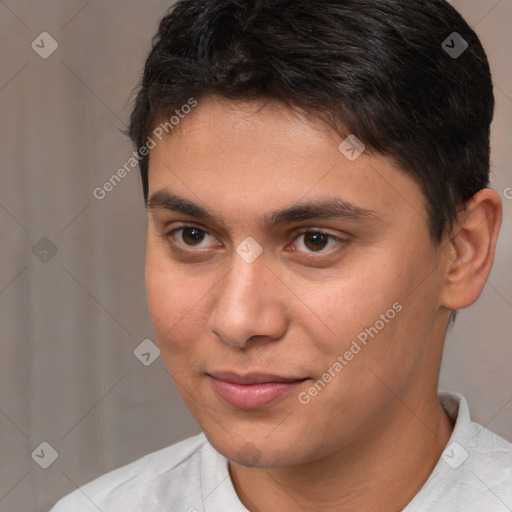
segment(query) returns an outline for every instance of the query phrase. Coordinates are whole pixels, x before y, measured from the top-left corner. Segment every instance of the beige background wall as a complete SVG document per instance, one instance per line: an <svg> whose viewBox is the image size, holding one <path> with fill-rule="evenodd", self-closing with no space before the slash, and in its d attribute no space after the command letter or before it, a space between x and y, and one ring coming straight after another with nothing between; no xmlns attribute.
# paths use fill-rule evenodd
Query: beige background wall
<svg viewBox="0 0 512 512"><path fill-rule="evenodd" d="M145 367L133 354L134 349L146 338L154 339L146 308L144 285L144 211L138 174L132 171L103 201L93 197L93 189L103 184L128 158L132 148L122 133L129 110L127 100L136 83L158 19L170 5L170 1L101 0L5 0L0 2L0 111L1 115L0 254L0 511L47 511L57 498L105 472L200 431L180 401L159 359ZM475 419L512 441L512 272L512 199L504 199L504 223L494 270L479 303L461 313L447 343L440 387L465 393ZM493 187L512 198L512 166L512 0L457 0L452 2L476 29L490 55L496 89L497 111L493 134ZM31 42L44 30L56 39L59 48L45 60L31 48ZM52 451L41 443L48 442L59 455L47 470L36 464L50 461ZM40 52L51 48L47 38Z"/></svg>

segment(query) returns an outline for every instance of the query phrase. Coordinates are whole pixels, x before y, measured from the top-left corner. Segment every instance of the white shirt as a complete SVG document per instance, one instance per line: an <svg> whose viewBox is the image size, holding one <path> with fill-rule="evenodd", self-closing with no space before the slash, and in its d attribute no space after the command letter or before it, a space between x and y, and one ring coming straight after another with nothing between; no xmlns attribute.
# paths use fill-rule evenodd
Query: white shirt
<svg viewBox="0 0 512 512"><path fill-rule="evenodd" d="M248 512L238 498L229 475L227 459L216 451L202 433L148 455L125 466L110 472L81 487L59 501L50 512L193 512ZM512 444L489 430L470 420L467 402L461 394L440 391L439 395L442 405L452 420L456 419L454 430L445 450L427 481L402 512L512 512Z"/></svg>

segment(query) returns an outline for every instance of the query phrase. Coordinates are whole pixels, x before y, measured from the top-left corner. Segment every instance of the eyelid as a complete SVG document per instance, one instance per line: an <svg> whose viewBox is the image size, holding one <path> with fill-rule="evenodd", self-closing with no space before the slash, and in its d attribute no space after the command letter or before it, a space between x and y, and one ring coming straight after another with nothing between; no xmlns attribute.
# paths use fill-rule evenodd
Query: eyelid
<svg viewBox="0 0 512 512"><path fill-rule="evenodd" d="M292 236L296 237L302 234L309 233L316 233L323 234L336 239L341 240L343 239L338 236L333 234L325 228L314 227L306 226L308 227L298 228L298 231L294 231ZM347 237L348 239L348 234Z"/></svg>
<svg viewBox="0 0 512 512"><path fill-rule="evenodd" d="M184 222L179 225L170 229L166 229L164 233L158 235L169 243L181 250L186 251L192 251L205 250L205 247L201 247L195 248L195 250L193 246L183 246L176 242L173 238L174 233L187 228L196 229L202 232L206 235L216 238L210 231L198 224Z"/></svg>
<svg viewBox="0 0 512 512"><path fill-rule="evenodd" d="M292 239L292 245L298 237L307 233L321 234L327 236L329 239L337 242L337 247L326 251L295 251L301 253L310 257L320 257L320 255L331 255L339 250L341 245L349 242L349 234L345 238L335 235L323 228L319 228L312 226L306 226L293 231L289 235ZM204 252L211 247L198 247L182 245L173 238L174 233L187 228L196 229L202 232L206 235L218 238L200 224L188 222L182 222L177 226L167 230L162 234L158 235L175 249L185 252Z"/></svg>
<svg viewBox="0 0 512 512"><path fill-rule="evenodd" d="M339 250L339 246L349 241L348 234L346 238L342 238L327 231L323 228L309 227L310 226L302 228L294 232L292 242L293 242L299 237L307 233L320 234L325 235L331 240L335 240L337 243L337 247L326 251L297 251L305 254L312 255L330 255Z"/></svg>

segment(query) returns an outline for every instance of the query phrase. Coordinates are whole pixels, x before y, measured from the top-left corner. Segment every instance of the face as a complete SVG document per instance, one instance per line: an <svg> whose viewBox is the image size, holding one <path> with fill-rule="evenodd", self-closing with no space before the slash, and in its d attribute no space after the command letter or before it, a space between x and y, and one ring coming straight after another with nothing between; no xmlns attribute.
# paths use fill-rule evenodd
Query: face
<svg viewBox="0 0 512 512"><path fill-rule="evenodd" d="M362 442L403 410L402 400L421 400L436 387L443 328L439 313L443 271L441 251L429 238L423 195L414 180L393 166L389 159L364 152L355 160L338 148L342 139L323 124L297 115L276 103L231 103L211 97L203 100L150 154L146 284L150 316L165 364L182 398L215 448L234 462L257 467L287 467L321 459L352 443Z"/></svg>

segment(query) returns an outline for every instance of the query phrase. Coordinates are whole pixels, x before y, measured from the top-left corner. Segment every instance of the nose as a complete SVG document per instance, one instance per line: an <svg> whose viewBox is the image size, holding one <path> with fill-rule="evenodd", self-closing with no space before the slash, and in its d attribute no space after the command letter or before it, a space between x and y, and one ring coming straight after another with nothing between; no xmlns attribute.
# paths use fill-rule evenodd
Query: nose
<svg viewBox="0 0 512 512"><path fill-rule="evenodd" d="M278 339L282 337L287 328L286 301L284 286L274 272L269 267L263 253L255 261L248 263L235 253L231 269L220 282L216 291L215 302L208 324L209 329L223 342L237 348L244 348L255 341L266 342Z"/></svg>

